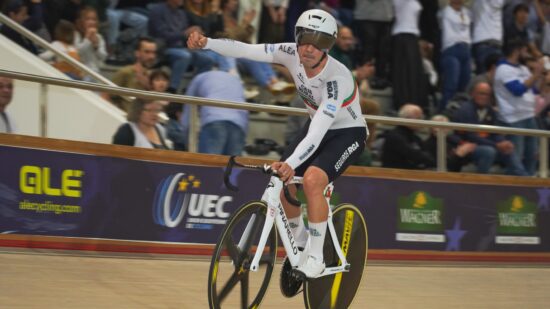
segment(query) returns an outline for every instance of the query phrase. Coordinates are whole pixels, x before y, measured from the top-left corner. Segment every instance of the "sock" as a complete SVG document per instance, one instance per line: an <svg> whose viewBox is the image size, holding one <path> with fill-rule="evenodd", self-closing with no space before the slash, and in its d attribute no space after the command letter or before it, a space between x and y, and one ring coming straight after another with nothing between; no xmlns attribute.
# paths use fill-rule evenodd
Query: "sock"
<svg viewBox="0 0 550 309"><path fill-rule="evenodd" d="M327 221L317 223L309 222L309 234L311 238L310 245L311 245L310 250L308 254L314 257L319 261L324 261L323 252L323 248L325 237L327 225Z"/></svg>
<svg viewBox="0 0 550 309"><path fill-rule="evenodd" d="M307 234L303 220L302 216L300 214L300 216L292 218L288 218L289 224L290 227L292 232L295 237L296 246L303 248L305 247L307 240Z"/></svg>

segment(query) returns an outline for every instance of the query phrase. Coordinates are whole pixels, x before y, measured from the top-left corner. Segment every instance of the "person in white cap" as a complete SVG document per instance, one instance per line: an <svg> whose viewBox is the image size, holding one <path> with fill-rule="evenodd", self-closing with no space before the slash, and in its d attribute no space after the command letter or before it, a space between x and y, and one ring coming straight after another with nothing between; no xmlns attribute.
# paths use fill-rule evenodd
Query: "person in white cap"
<svg viewBox="0 0 550 309"><path fill-rule="evenodd" d="M285 66L290 72L296 85L297 92L302 99L311 117L295 141L289 145L281 160L272 164L272 168L277 171L283 181L287 182L295 175L303 176L303 189L307 200L310 244L309 257L296 269L309 278L314 278L323 273L325 266L323 259L323 245L327 226L328 208L323 192L325 187L343 173L345 169L357 159L363 151L368 134L365 120L361 115L359 92L351 72L345 66L327 54L337 39L337 24L333 16L322 10L315 9L304 12L299 18L295 26L295 43L265 44L248 44L225 39L210 39L195 31L188 37L188 47L198 49L210 49L226 56L247 58L252 60L275 63ZM296 239L294 240L297 247L305 246L307 236L301 216L300 208L291 206L282 195L281 199ZM290 188L294 193L297 188Z"/></svg>

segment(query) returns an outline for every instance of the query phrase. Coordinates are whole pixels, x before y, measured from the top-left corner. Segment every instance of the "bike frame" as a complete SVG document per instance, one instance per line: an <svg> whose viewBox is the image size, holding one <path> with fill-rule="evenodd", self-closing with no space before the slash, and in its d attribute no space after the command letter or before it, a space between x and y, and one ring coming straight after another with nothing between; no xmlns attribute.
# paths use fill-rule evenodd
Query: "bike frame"
<svg viewBox="0 0 550 309"><path fill-rule="evenodd" d="M283 188L283 183L277 176L272 176L266 189L261 199L267 204L268 209L265 222L263 226L262 233L257 248L256 252L250 266L250 271L258 271L259 267L259 263L269 235L274 223L275 223L288 258L293 268L297 268L304 257L308 254L310 243L309 238L306 247L303 252L299 250L295 243L295 237L292 232L287 219L284 209L280 200L280 195ZM319 277L347 271L349 270L350 266L340 246L332 220L332 211L330 207L330 198L334 187L332 183L329 183L324 191L328 209L328 218L327 227L333 242L336 251L341 262L339 266L327 267ZM245 242L248 237L256 217L254 215L248 223L238 245L242 249ZM302 177L294 177L291 184L302 184Z"/></svg>

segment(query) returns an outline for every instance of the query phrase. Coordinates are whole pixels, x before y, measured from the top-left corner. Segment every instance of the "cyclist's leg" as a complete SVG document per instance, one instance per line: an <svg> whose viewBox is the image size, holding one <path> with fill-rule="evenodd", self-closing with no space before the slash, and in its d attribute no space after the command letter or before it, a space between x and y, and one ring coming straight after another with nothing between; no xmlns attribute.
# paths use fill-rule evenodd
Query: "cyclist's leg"
<svg viewBox="0 0 550 309"><path fill-rule="evenodd" d="M303 219L301 211L301 207L294 206L287 201L283 191L281 193L280 198L291 229L293 234L295 238L296 245L300 248L304 248L306 244L308 235L306 229ZM296 199L297 186L293 184L289 186L289 190L291 195Z"/></svg>

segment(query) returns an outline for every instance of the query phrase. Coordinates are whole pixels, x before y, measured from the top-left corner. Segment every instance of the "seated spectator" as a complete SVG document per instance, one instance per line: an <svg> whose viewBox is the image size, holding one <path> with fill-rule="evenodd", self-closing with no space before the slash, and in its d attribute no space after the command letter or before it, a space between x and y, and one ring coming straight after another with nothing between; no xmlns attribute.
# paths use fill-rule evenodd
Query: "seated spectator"
<svg viewBox="0 0 550 309"><path fill-rule="evenodd" d="M40 0L32 0L29 7L24 0L6 0L2 8L2 13L8 16L9 18L33 32L41 28L43 22L42 1ZM38 54L38 50L34 43L6 25L1 25L0 34L1 34L24 48L35 55ZM31 14L29 17L29 11L30 10Z"/></svg>
<svg viewBox="0 0 550 309"><path fill-rule="evenodd" d="M248 130L248 111L239 109L232 109L207 106L200 106L200 119L199 152L203 153L229 155L240 155L243 151ZM244 90L241 80L237 77L229 73L221 71L208 71L200 74L193 78L187 89L186 95L212 99L224 100L236 102L245 102L244 95ZM188 129L189 125L190 109L190 105L185 105L182 119L184 127Z"/></svg>
<svg viewBox="0 0 550 309"><path fill-rule="evenodd" d="M471 159L475 162L478 173L487 174L494 163L501 163L505 166L507 175L527 176L528 175L518 157L514 152L514 144L504 138L502 135L493 133L464 131L459 133L463 140L476 145L475 149L471 155ZM489 83L483 82L479 82L473 86L471 94L471 100L462 104L461 108L454 112L453 117L453 122L465 123L479 125L496 125L497 115L495 110L491 104L492 89Z"/></svg>
<svg viewBox="0 0 550 309"><path fill-rule="evenodd" d="M435 167L435 158L424 148L424 143L420 137L415 134L419 127L402 125L384 133L385 139L382 149L381 159L383 167L406 169L423 169ZM418 105L410 104L405 104L398 110L398 117L406 119L423 119L424 117L422 109Z"/></svg>
<svg viewBox="0 0 550 309"><path fill-rule="evenodd" d="M463 166L472 161L470 157L476 148L476 144L462 141L460 137L447 129L439 128L431 128L429 137L424 142L424 148L435 158L437 158L437 133L443 130L446 134L446 170L453 172L460 172ZM443 115L434 115L431 119L432 121L445 122L449 122L449 119Z"/></svg>
<svg viewBox="0 0 550 309"><path fill-rule="evenodd" d="M135 53L136 62L133 64L125 66L117 71L112 78L113 82L119 86L141 90L149 90L150 87L149 82L149 78L150 70L156 62L156 57L157 45L152 39L146 38L141 38L136 46ZM128 103L117 96L111 96L111 102L124 110L128 109Z"/></svg>
<svg viewBox="0 0 550 309"><path fill-rule="evenodd" d="M496 96L498 106L500 125L516 128L531 129L537 129L537 124L535 118L535 96L536 90L542 81L543 75L543 66L542 59L536 60L532 74L526 66L522 65L528 50L528 46L526 42L521 40L510 40L506 45L504 51L505 59L499 63L496 70L494 84L495 98ZM508 138L514 145L514 150L521 161L525 169L529 175L535 175L537 164L537 138L533 136L510 135Z"/></svg>
<svg viewBox="0 0 550 309"><path fill-rule="evenodd" d="M0 77L0 133L17 133L16 125L14 120L6 110L12 99L13 95L13 80L9 78L4 77Z"/></svg>
<svg viewBox="0 0 550 309"><path fill-rule="evenodd" d="M146 14L148 13L146 6L150 1L142 0L110 0L109 6L106 11L108 23L107 44L111 50L115 49L120 34L121 26L124 25L133 32L135 37L143 37L147 35L147 30L148 18Z"/></svg>
<svg viewBox="0 0 550 309"><path fill-rule="evenodd" d="M149 76L149 90L162 93L167 92L169 83L170 75L164 71L160 69L159 69L152 71ZM161 103L165 106L166 106L170 103L166 101L159 101L161 100L157 101Z"/></svg>
<svg viewBox="0 0 550 309"><path fill-rule="evenodd" d="M96 10L92 7L83 7L79 12L76 22L76 30L74 38L74 45L77 49L80 56L81 62L95 72L99 73L101 66L107 57L106 45L102 35L98 31L98 18ZM92 77L86 77L85 80L92 81Z"/></svg>
<svg viewBox="0 0 550 309"><path fill-rule="evenodd" d="M181 7L183 0L167 0L150 6L150 13L148 25L149 29L149 34L159 41L164 48L164 55L170 63L171 75L169 91L174 93L178 91L184 75L192 63L198 73L207 71L212 68L213 63L203 50L190 50L186 48L186 41L189 34L194 31L202 31L198 26L191 26L186 12Z"/></svg>
<svg viewBox="0 0 550 309"><path fill-rule="evenodd" d="M57 49L68 55L75 60L80 61L80 56L75 46L73 45L75 33L75 27L73 23L65 20L60 20L55 28L54 37L55 40L50 44ZM83 75L79 69L57 56L53 51L47 50L39 55L40 58L51 63L57 69L71 78L81 80Z"/></svg>
<svg viewBox="0 0 550 309"><path fill-rule="evenodd" d="M166 137L165 129L159 122L159 115L163 110L162 105L156 101L149 101L137 98L131 105L127 116L128 122L120 126L113 137L113 144L134 146L136 147L162 149L170 149L165 141Z"/></svg>
<svg viewBox="0 0 550 309"><path fill-rule="evenodd" d="M353 70L355 65L352 53L354 49L356 41L352 31L349 27L344 26L340 26L338 30L338 34L336 42L332 49L328 52L331 56L346 66L348 69Z"/></svg>
<svg viewBox="0 0 550 309"><path fill-rule="evenodd" d="M188 136L186 131L182 124L182 116L183 112L181 103L172 102L165 106L165 112L169 119L165 126L168 139L172 141L174 150L183 151L187 151Z"/></svg>
<svg viewBox="0 0 550 309"><path fill-rule="evenodd" d="M244 13L240 23L236 17L238 6L238 0L222 0L221 7L223 14L223 35L219 36L247 43L251 43L251 38L254 32L254 28L250 23L255 17L256 13L253 9ZM288 93L295 91L294 85L283 81L278 78L270 63L259 62L243 58L236 58L238 67L243 69L251 75L260 86L266 88L275 95L281 92Z"/></svg>

